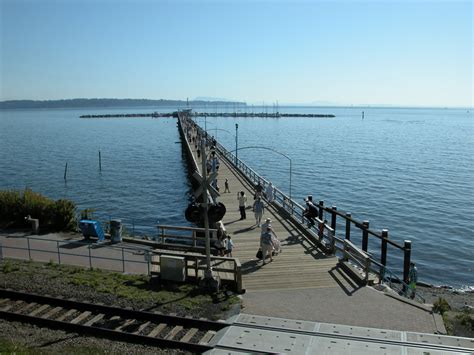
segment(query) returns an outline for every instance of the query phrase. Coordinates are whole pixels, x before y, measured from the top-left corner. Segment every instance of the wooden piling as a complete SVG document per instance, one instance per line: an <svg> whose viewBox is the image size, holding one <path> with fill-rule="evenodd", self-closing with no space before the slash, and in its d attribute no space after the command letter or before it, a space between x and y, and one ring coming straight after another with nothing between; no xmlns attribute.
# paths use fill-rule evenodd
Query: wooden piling
<svg viewBox="0 0 474 355"><path fill-rule="evenodd" d="M345 238L346 240L350 240L351 222L351 214L350 212L346 212L346 223L345 234Z"/></svg>
<svg viewBox="0 0 474 355"><path fill-rule="evenodd" d="M409 273L411 258L411 241L409 240L405 240L404 243L404 265L403 276L403 280L407 285L409 281Z"/></svg>
<svg viewBox="0 0 474 355"><path fill-rule="evenodd" d="M368 236L369 222L370 221L366 220L361 224L363 224L362 241L362 250L366 252L367 252L368 246Z"/></svg>
<svg viewBox="0 0 474 355"><path fill-rule="evenodd" d="M99 149L99 169L101 172L101 152Z"/></svg>
<svg viewBox="0 0 474 355"><path fill-rule="evenodd" d="M332 206L331 210L331 227L334 231L334 235L336 231L336 228L337 208L336 206Z"/></svg>
<svg viewBox="0 0 474 355"><path fill-rule="evenodd" d="M389 237L388 235L388 231L387 229L383 229L382 231L382 235L381 254L381 263L385 268L387 261L387 245L388 245L387 241Z"/></svg>
<svg viewBox="0 0 474 355"><path fill-rule="evenodd" d="M324 205L324 201L320 200L319 203L319 216L318 216L320 220L323 220Z"/></svg>
<svg viewBox="0 0 474 355"><path fill-rule="evenodd" d="M66 161L64 175L64 179L66 182L67 176L67 170L68 164Z"/></svg>

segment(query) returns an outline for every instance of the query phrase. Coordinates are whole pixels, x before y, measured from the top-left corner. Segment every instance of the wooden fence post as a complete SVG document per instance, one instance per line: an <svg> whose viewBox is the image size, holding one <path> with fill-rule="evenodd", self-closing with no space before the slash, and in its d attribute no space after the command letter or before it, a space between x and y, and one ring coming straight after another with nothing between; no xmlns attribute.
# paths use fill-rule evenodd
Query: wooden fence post
<svg viewBox="0 0 474 355"><path fill-rule="evenodd" d="M366 252L367 252L368 246L368 236L369 222L370 221L366 220L364 221L363 222L362 242L362 250Z"/></svg>
<svg viewBox="0 0 474 355"><path fill-rule="evenodd" d="M404 263L403 280L405 284L408 284L409 280L409 273L411 258L411 241L409 240L405 240L404 243Z"/></svg>
<svg viewBox="0 0 474 355"><path fill-rule="evenodd" d="M383 229L382 231L382 235L381 254L381 263L383 266L383 268L381 268L380 273L383 279L385 273L385 269L387 261L387 247L388 245L387 241L389 237L388 235L388 231L387 229Z"/></svg>
<svg viewBox="0 0 474 355"><path fill-rule="evenodd" d="M333 230L335 236L336 228L336 223L337 213L336 215L337 208L336 206L332 206L331 217L331 227Z"/></svg>
<svg viewBox="0 0 474 355"><path fill-rule="evenodd" d="M351 218L351 214L350 212L346 212L346 224L345 235L345 239L350 240L351 223L350 218Z"/></svg>
<svg viewBox="0 0 474 355"><path fill-rule="evenodd" d="M324 201L322 200L320 200L319 203L319 219L322 220L323 220L324 205Z"/></svg>

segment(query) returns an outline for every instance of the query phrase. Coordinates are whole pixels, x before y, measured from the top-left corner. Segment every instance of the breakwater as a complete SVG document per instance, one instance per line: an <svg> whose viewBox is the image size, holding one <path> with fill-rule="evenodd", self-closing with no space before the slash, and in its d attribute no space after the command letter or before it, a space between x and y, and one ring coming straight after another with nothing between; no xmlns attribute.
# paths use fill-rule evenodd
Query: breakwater
<svg viewBox="0 0 474 355"><path fill-rule="evenodd" d="M302 113L268 113L262 112L258 113L240 112L213 112L215 113L207 112L192 112L190 116L197 117L220 117L257 118L270 118L293 117L322 118L332 118L337 117L333 114L316 114L310 113L306 114ZM95 118L125 118L148 117L156 118L167 117L177 117L177 112L163 113L154 112L152 113L138 113L116 114L85 115L81 115L80 118L84 118L88 119Z"/></svg>
<svg viewBox="0 0 474 355"><path fill-rule="evenodd" d="M126 118L147 117L157 118L166 117L172 117L176 115L176 113L162 113L155 112L151 113L138 113L116 114L111 114L89 115L81 115L80 118L84 118L88 119L93 118Z"/></svg>

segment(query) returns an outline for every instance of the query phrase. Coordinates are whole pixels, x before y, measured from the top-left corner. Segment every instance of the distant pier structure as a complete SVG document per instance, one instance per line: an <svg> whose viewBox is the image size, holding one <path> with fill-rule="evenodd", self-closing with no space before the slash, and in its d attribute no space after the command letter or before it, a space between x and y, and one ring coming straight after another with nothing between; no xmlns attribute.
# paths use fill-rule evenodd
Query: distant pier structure
<svg viewBox="0 0 474 355"><path fill-rule="evenodd" d="M237 117L250 118L254 117L261 118L269 118L292 117L324 118L332 118L337 117L333 114L293 113L281 113L277 112L271 113L263 112L257 113L259 112L199 112L188 110L191 116L196 117ZM88 119L93 118L127 118L148 117L155 118L178 117L178 112L162 113L154 112L152 113L137 113L115 114L86 115L82 115L79 117Z"/></svg>

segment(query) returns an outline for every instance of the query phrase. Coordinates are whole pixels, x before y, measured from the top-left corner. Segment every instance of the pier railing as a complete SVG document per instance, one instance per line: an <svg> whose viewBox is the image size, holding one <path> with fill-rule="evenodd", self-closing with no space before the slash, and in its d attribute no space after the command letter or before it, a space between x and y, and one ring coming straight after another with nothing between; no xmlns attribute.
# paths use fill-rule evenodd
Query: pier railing
<svg viewBox="0 0 474 355"><path fill-rule="evenodd" d="M364 270L368 276L370 270L378 275L380 282L391 281L394 274L387 267L388 247L392 248L403 254L403 278L401 282L405 293L409 280L409 273L411 257L411 241L405 240L403 246L391 240L387 229L378 232L369 228L370 224L368 220L361 221L355 220L350 212L339 211L336 206L327 207L322 200L314 206L318 207L319 215L317 219L318 225L327 218L328 222L324 226L324 232L320 233L316 228L308 228L311 240L317 242L325 248L327 252L333 253L340 252L344 254L344 241L350 241L354 235L353 230L358 230L361 240L361 251L370 256L370 262L365 263ZM269 182L261 176L233 153L218 142L214 142L218 153L239 171L255 187L259 182L263 186L264 192ZM274 193L274 203L292 218L304 226L307 221L303 215L305 208L276 187ZM211 142L211 137L198 125L194 123L188 115L179 115L179 125L185 125L197 130L199 135ZM368 252L369 240L379 241L380 260L375 260L374 256ZM351 259L355 264L360 264L356 257L346 252L345 255ZM342 232L337 228L342 225Z"/></svg>

